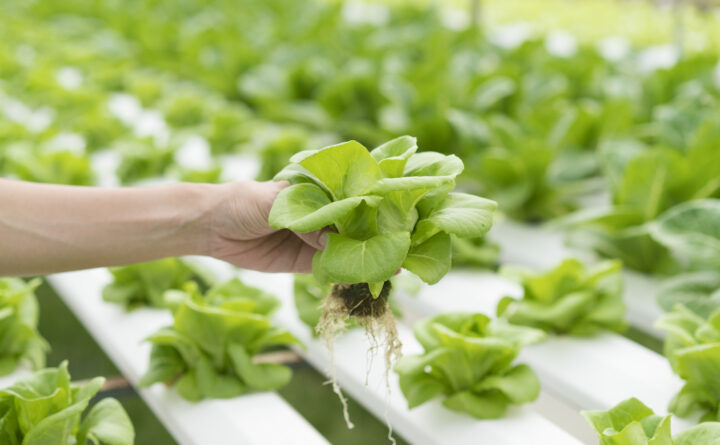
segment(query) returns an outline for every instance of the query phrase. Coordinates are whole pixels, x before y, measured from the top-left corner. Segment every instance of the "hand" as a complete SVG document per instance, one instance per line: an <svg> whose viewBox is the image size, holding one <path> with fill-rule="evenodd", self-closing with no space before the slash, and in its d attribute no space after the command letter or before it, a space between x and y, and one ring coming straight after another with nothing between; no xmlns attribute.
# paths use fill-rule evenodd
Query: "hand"
<svg viewBox="0 0 720 445"><path fill-rule="evenodd" d="M245 181L222 185L222 195L210 212L210 225L211 231L209 243L210 255L240 267L267 272L311 273L312 258L315 252L324 248L326 235L323 230L304 234L289 231L272 229L268 224L268 216L273 203L278 193L290 184L286 182L264 182Z"/></svg>

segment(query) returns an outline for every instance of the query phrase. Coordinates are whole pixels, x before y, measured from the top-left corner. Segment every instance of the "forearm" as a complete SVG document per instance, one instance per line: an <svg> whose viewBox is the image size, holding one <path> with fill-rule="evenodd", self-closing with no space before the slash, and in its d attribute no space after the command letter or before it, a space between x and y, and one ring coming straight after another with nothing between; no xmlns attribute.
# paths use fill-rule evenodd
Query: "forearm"
<svg viewBox="0 0 720 445"><path fill-rule="evenodd" d="M35 184L0 179L0 276L12 275L19 276L35 275L102 266L111 266L141 262L171 256L207 253L209 240L210 213L219 198L213 185L179 184L159 187L110 189Z"/></svg>

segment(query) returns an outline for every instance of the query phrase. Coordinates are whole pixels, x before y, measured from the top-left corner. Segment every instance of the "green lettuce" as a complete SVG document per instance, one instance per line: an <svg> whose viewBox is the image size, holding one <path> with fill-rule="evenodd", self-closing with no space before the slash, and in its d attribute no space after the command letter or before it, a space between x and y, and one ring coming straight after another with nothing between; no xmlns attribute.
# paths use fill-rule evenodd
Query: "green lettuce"
<svg viewBox="0 0 720 445"><path fill-rule="evenodd" d="M665 246L680 249L686 254L693 246L698 247L698 254L717 263L717 236L709 222L718 211L714 200L684 205L675 210L668 210L683 202L720 197L720 153L713 144L706 143L696 137L693 143L684 152L664 147L643 148L625 144L614 145L602 152L606 165L606 176L611 186L613 205L606 209L587 209L565 219L563 224L580 229L571 234L570 243L576 246L591 248L602 256L621 259L626 266L645 272L656 272L676 269ZM709 244L698 243L699 237L703 237Z"/></svg>
<svg viewBox="0 0 720 445"><path fill-rule="evenodd" d="M157 146L149 139L143 140L123 140L116 143L113 148L121 157L121 161L117 168L116 173L121 183L125 185L136 183L140 181L159 177L163 176L167 170L173 163L174 150L171 146L164 147Z"/></svg>
<svg viewBox="0 0 720 445"><path fill-rule="evenodd" d="M674 372L684 380L685 384L678 394L672 399L669 410L680 417L686 417L697 411L704 413L701 421L720 420L720 414L720 358L720 309L711 314L707 320L699 316L683 306L678 304L673 311L662 316L656 323L656 327L667 332L664 347L664 352L670 363Z"/></svg>
<svg viewBox="0 0 720 445"><path fill-rule="evenodd" d="M328 284L319 284L312 275L304 274L296 274L294 278L294 300L300 320L313 329L316 326L322 314L322 304L326 297L330 294L332 286Z"/></svg>
<svg viewBox="0 0 720 445"><path fill-rule="evenodd" d="M499 246L485 238L468 239L452 236L452 267L459 267L494 268L498 265Z"/></svg>
<svg viewBox="0 0 720 445"><path fill-rule="evenodd" d="M93 185L95 181L95 175L91 167L89 158L83 154L78 154L68 150L52 151L34 147L24 144L9 146L3 155L4 159L4 174L14 176L21 180L34 182L73 185Z"/></svg>
<svg viewBox="0 0 720 445"><path fill-rule="evenodd" d="M539 328L549 332L576 335L589 335L603 329L621 331L627 326L624 320L625 308L622 298L623 283L621 270L623 265L618 261L605 261L589 267L574 259L566 259L553 269L543 273L537 273L527 269L518 267L503 267L500 272L503 276L513 279L522 285L524 292L522 299L505 297L498 303L497 314L511 323Z"/></svg>
<svg viewBox="0 0 720 445"><path fill-rule="evenodd" d="M667 312L672 311L677 304L681 304L701 317L706 318L720 308L720 273L713 271L702 271L698 272L688 273L671 278L663 283L658 290L657 299L659 305Z"/></svg>
<svg viewBox="0 0 720 445"><path fill-rule="evenodd" d="M720 199L706 199L688 202L674 207L664 213L654 222L650 226L650 232L653 238L673 252L691 260L695 263L709 267L720 267ZM715 187L720 189L720 175L714 181L708 184L709 188Z"/></svg>
<svg viewBox="0 0 720 445"><path fill-rule="evenodd" d="M113 281L105 286L102 291L102 296L105 301L118 304L128 309L146 306L161 308L165 307L164 292L170 289L181 289L187 281L192 280L203 285L209 284L213 280L205 272L177 258L166 258L160 260L109 269L113 277Z"/></svg>
<svg viewBox="0 0 720 445"><path fill-rule="evenodd" d="M251 390L271 390L279 388L288 383L292 374L288 367L271 363L257 363L255 356L269 348L299 344L299 340L287 331L272 324L269 317L277 309L279 302L275 297L259 289L246 285L237 278L214 286L203 296L192 281L182 290L171 290L164 294L175 318L172 326L162 328L146 339L152 344L149 369L141 379L140 386L146 387L155 383L175 384L178 393L187 400L198 401L207 398L230 398Z"/></svg>
<svg viewBox="0 0 720 445"><path fill-rule="evenodd" d="M674 445L720 445L720 423L716 422L707 422L688 429L678 434L674 438Z"/></svg>
<svg viewBox="0 0 720 445"><path fill-rule="evenodd" d="M238 146L249 139L255 124L250 120L251 114L246 108L237 103L233 103L218 107L213 111L206 124L204 131L205 136L210 143L212 152L214 154L232 153L236 151Z"/></svg>
<svg viewBox="0 0 720 445"><path fill-rule="evenodd" d="M0 391L0 443L10 445L63 445L92 443L96 445L133 445L135 434L131 421L120 403L114 398L105 398L92 406L84 417L81 416L106 381L103 377L96 377L84 384L72 384L67 368L67 362L63 362L58 368L48 368L37 372Z"/></svg>
<svg viewBox="0 0 720 445"><path fill-rule="evenodd" d="M180 88L170 95L166 97L160 106L163 112L167 123L174 127L183 127L198 126L206 120L209 112L208 109L207 92L194 88L190 85L186 85L185 88Z"/></svg>
<svg viewBox="0 0 720 445"><path fill-rule="evenodd" d="M0 278L0 376L12 373L20 362L26 362L36 370L45 366L45 355L49 346L37 330L38 318L38 303L34 291L40 284L40 279L35 279L27 283L19 278Z"/></svg>
<svg viewBox="0 0 720 445"><path fill-rule="evenodd" d="M299 153L292 157L289 165L276 175L275 180L289 180L292 185L280 192L270 212L269 222L272 227L290 229L297 232L310 232L329 226L335 230L329 234L326 248L316 254L312 270L321 282L348 283L369 283L374 295L378 293L384 281L389 279L402 267L414 273L428 284L437 283L451 267L451 235L466 238L481 238L491 227L495 202L464 193L449 193L455 187L455 178L463 169L462 161L456 157L433 152L418 153L415 138L404 136L388 142L369 152L364 146L354 141Z"/></svg>
<svg viewBox="0 0 720 445"><path fill-rule="evenodd" d="M671 416L658 416L651 409L635 398L630 398L607 410L587 411L581 412L599 436L600 445L720 445L720 423L713 422L701 424L688 429L672 437L671 432Z"/></svg>
<svg viewBox="0 0 720 445"><path fill-rule="evenodd" d="M601 445L672 445L671 424L669 415L664 417L655 415L653 411L636 398L631 398L624 401L607 411L583 411L583 415L592 426L599 436Z"/></svg>
<svg viewBox="0 0 720 445"><path fill-rule="evenodd" d="M405 355L394 368L399 376L400 387L411 409L437 397L443 397L443 405L449 409L466 413L481 419L502 417L509 405L527 403L535 400L539 396L540 384L533 370L526 364L513 364L523 345L540 341L546 335L541 331L531 328L510 325L500 320L493 320L482 314L447 313L419 322L414 327L415 336L422 345L425 353L417 355Z"/></svg>

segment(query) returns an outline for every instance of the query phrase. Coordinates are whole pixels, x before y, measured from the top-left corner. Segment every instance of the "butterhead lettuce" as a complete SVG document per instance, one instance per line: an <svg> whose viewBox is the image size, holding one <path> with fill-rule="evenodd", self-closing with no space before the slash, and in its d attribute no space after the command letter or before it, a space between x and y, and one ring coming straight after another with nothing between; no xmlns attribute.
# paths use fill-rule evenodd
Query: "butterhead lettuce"
<svg viewBox="0 0 720 445"><path fill-rule="evenodd" d="M506 266L501 269L501 274L518 282L523 288L523 296L520 300L505 296L498 304L497 311L499 315L512 323L539 328L552 333L579 335L589 335L603 329L619 331L625 328L625 306L622 300L623 285L620 261L604 261L592 266L586 266L576 259L566 259L554 268L546 272L537 273L531 270L519 267Z"/></svg>
<svg viewBox="0 0 720 445"><path fill-rule="evenodd" d="M175 384L180 395L189 401L198 401L204 398L230 398L251 390L272 390L283 386L291 379L291 370L284 366L271 363L256 363L252 357L268 348L300 343L292 334L272 324L269 316L279 305L275 297L261 290L244 284L238 278L212 287L203 297L194 283L189 283L184 290L170 290L165 295L168 306L173 310L174 320L173 325L159 329L147 339L152 345L149 369L140 381L140 386L148 386L159 382Z"/></svg>
<svg viewBox="0 0 720 445"><path fill-rule="evenodd" d="M73 384L67 369L67 362L62 362L58 368L49 368L37 372L0 391L0 443L8 445L63 445L92 443L96 445L133 445L135 433L131 421L120 403L114 398L104 398L96 404L82 417L83 412L87 409L92 398L98 393L106 380L102 377L96 377L83 384Z"/></svg>
<svg viewBox="0 0 720 445"><path fill-rule="evenodd" d="M715 312L706 320L681 305L677 305L673 311L662 316L656 323L656 327L667 332L664 348L664 352L676 374L685 380L685 385L670 403L670 411L679 416L685 417L699 411L703 413L702 422L720 419L720 351L720 310Z"/></svg>
<svg viewBox="0 0 720 445"><path fill-rule="evenodd" d="M0 376L12 373L20 362L26 362L36 370L45 366L45 355L49 347L37 330L38 318L38 303L34 291L40 285L40 280L36 279L26 282L18 278L1 278L0 283Z"/></svg>
<svg viewBox="0 0 720 445"><path fill-rule="evenodd" d="M493 320L482 314L447 313L416 323L414 330L415 336L425 349L424 354L403 356L395 367L401 389L411 409L437 397L443 397L443 406L455 411L464 412L481 419L502 417L509 405L527 403L535 400L539 396L540 386L537 376L528 365L513 363L523 345L540 341L546 336L542 331L531 328L509 325L503 321Z"/></svg>
<svg viewBox="0 0 720 445"><path fill-rule="evenodd" d="M414 273L428 284L437 283L451 267L451 235L466 238L480 238L490 229L496 202L464 193L452 193L456 176L463 171L463 163L459 158L434 152L417 153L416 138L403 136L388 142L370 151L355 140L319 149L301 152L292 157L288 166L275 176L275 180L289 180L291 185L280 192L269 215L269 223L274 228L305 232L331 227L326 247L314 257L313 272L322 282L345 283L368 283L375 297L385 283L398 269L404 268Z"/></svg>

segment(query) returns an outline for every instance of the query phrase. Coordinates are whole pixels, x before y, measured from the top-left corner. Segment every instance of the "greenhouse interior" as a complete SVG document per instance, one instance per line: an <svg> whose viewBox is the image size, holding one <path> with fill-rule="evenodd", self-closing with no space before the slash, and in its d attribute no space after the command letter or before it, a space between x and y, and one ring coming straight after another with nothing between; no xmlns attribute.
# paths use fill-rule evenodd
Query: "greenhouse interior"
<svg viewBox="0 0 720 445"><path fill-rule="evenodd" d="M0 445L375 445L720 445L720 3L716 0L3 0L0 4Z"/></svg>

